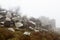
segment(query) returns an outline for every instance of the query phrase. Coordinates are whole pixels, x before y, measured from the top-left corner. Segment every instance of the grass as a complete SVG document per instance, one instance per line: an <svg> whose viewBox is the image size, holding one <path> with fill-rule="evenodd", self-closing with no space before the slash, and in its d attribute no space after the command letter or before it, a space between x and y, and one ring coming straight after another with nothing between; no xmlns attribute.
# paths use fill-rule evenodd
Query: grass
<svg viewBox="0 0 60 40"><path fill-rule="evenodd" d="M31 31L30 30L31 34L30 36L27 36L22 33L25 33L23 32L27 30L23 30L12 32L7 30L7 28L0 28L0 40L60 40L60 35L50 32L51 33L47 32L37 32Z"/></svg>

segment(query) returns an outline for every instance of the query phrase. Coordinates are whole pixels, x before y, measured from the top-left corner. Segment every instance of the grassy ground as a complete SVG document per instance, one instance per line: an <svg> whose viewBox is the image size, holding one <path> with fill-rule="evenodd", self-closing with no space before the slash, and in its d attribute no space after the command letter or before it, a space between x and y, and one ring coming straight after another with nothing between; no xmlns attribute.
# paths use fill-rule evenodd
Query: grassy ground
<svg viewBox="0 0 60 40"><path fill-rule="evenodd" d="M13 31L8 31L7 28L0 28L0 40L60 40L60 35L54 33L48 32L43 31L45 32L38 32L30 31L31 33L31 35L29 36L24 35L23 32L27 30L23 30L12 32Z"/></svg>

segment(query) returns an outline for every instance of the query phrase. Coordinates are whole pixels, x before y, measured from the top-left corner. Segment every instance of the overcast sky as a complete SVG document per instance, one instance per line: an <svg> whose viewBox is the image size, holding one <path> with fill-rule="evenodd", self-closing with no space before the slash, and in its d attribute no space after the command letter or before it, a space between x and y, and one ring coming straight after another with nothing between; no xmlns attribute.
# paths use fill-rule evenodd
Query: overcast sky
<svg viewBox="0 0 60 40"><path fill-rule="evenodd" d="M9 9L10 8L14 8L19 6L21 10L20 11L24 14L30 16L36 17L36 18L40 16L45 16L51 18L56 19L56 26L59 27L60 27L60 0L0 0L0 5L4 8Z"/></svg>

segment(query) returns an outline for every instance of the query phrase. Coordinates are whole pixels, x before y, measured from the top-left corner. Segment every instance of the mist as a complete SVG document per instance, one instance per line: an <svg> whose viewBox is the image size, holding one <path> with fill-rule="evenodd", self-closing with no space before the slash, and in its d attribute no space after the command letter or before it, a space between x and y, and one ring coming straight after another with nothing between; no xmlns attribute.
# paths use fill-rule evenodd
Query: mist
<svg viewBox="0 0 60 40"><path fill-rule="evenodd" d="M52 19L56 19L56 27L60 27L60 17L59 19L60 15L59 17L60 10L59 12L60 8L60 4L59 6L60 2L60 0L0 0L0 5L4 8L8 9L15 8L19 6L21 10L19 11L23 13L23 15L28 15L29 17L32 16L38 18L36 17L44 16L48 17ZM11 5L10 6L10 4L11 4Z"/></svg>
<svg viewBox="0 0 60 40"><path fill-rule="evenodd" d="M0 0L0 40L60 40L60 19L59 16L60 18L59 12L60 14L60 7L59 3L60 5L60 0Z"/></svg>

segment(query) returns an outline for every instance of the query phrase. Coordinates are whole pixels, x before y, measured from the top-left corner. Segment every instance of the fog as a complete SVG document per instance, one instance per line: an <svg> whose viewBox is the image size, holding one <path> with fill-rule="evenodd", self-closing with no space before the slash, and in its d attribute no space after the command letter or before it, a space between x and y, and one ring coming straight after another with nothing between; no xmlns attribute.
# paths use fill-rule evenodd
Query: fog
<svg viewBox="0 0 60 40"><path fill-rule="evenodd" d="M51 19L56 19L56 27L60 27L60 14L59 16L60 11L60 7L59 3L60 5L60 0L0 0L0 5L4 8L8 9L12 9L13 7L13 9L17 7L20 7L20 11L23 15L27 15L28 17L32 16L37 18L41 16L45 16L50 18Z"/></svg>

